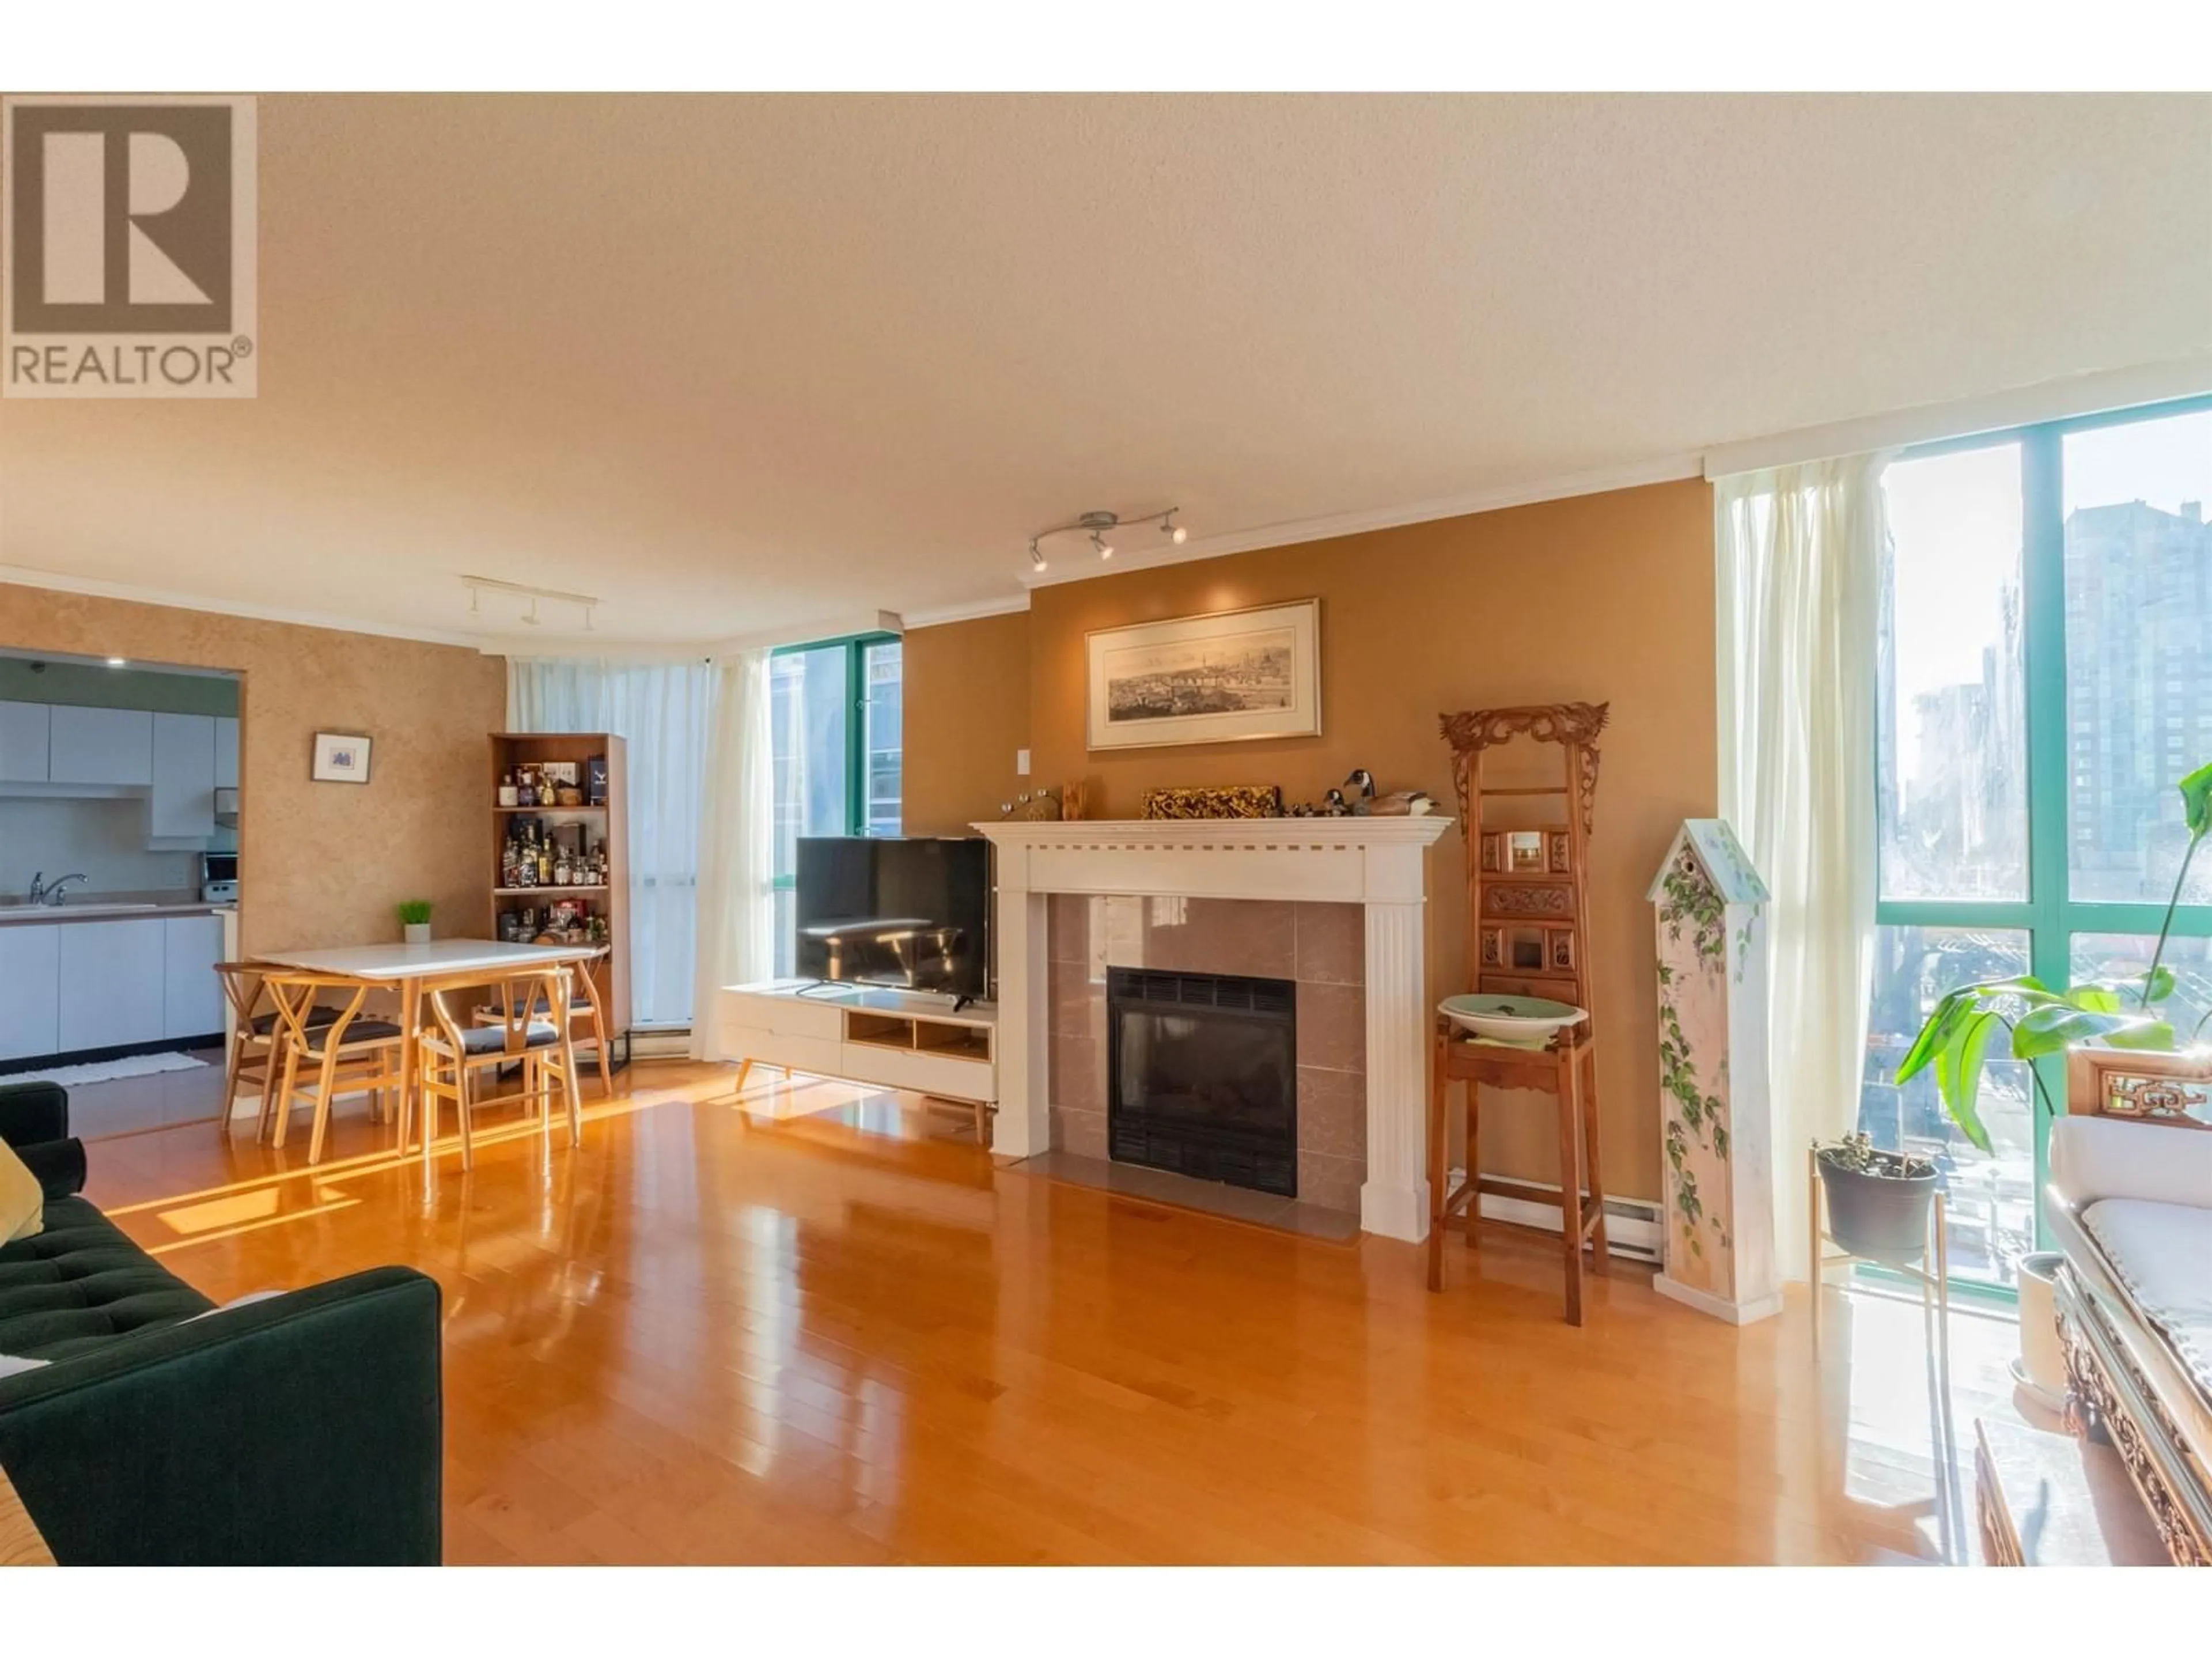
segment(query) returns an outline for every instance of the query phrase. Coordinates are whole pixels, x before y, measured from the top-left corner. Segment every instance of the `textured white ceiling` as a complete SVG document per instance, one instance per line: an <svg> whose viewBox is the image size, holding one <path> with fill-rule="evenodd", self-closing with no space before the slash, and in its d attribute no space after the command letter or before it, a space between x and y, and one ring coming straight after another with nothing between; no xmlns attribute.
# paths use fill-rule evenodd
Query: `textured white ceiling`
<svg viewBox="0 0 2212 1659"><path fill-rule="evenodd" d="M1182 508L1200 537L1632 466L1738 439L2212 349L2212 99L2198 97L282 97L261 102L261 393L257 402L0 403L0 565L455 634L507 623L468 613L461 571L605 595L598 641L713 640L885 609L923 612L1017 592L1030 532L1085 508Z"/></svg>

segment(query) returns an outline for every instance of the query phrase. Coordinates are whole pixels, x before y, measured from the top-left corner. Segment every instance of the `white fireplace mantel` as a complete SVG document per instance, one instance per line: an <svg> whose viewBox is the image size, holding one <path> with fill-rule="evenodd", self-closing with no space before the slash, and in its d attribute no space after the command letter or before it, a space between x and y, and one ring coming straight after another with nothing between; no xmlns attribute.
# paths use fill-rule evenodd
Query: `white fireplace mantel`
<svg viewBox="0 0 2212 1659"><path fill-rule="evenodd" d="M997 848L998 1107L993 1150L1008 1157L1030 1157L1049 1148L1047 897L1053 893L1360 903L1364 908L1367 1166L1360 1201L1364 1230L1414 1242L1426 1236L1430 1205L1425 1163L1429 1030L1425 955L1425 854L1451 820L1425 817L1133 821L986 822L972 826Z"/></svg>

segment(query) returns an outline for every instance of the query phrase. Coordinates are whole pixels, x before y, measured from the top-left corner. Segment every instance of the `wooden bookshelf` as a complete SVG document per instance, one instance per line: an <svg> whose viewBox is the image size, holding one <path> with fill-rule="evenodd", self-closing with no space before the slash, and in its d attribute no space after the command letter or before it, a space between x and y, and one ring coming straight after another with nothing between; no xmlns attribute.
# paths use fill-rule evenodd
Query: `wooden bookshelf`
<svg viewBox="0 0 2212 1659"><path fill-rule="evenodd" d="M625 742L618 734L599 733L492 733L489 738L488 878L494 938L507 937L505 919L566 900L578 900L607 920L607 953L589 968L602 1005L609 1046L627 1060L631 1020L626 760ZM604 885L501 887L502 851L518 817L538 817L553 835L572 829L587 851L604 841L608 858L608 880ZM578 766L578 788L588 790L588 762L600 755L606 758L607 787L605 802L508 807L498 805L501 780L523 766L568 762ZM578 997L576 1033L580 1039L589 1029L581 996Z"/></svg>

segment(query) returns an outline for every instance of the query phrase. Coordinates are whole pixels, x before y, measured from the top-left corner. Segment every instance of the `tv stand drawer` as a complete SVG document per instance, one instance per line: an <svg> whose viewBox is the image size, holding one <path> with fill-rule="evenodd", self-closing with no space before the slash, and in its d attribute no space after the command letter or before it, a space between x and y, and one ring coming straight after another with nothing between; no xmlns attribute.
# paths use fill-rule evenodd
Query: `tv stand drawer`
<svg viewBox="0 0 2212 1659"><path fill-rule="evenodd" d="M835 1002L826 1000L817 1000L801 995L787 997L759 999L759 1006L766 1014L766 1028L779 1035L838 1042L843 1035L843 1009Z"/></svg>

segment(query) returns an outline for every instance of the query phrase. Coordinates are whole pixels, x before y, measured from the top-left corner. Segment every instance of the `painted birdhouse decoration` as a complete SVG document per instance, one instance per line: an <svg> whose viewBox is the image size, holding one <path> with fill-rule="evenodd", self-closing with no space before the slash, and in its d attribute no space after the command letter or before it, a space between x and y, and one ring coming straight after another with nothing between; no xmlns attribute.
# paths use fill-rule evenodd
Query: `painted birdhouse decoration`
<svg viewBox="0 0 2212 1659"><path fill-rule="evenodd" d="M1648 893L1656 917L1661 1108L1663 1125L1664 1266L1655 1287L1675 1300L1736 1324L1750 1322L1778 1311L1782 1302L1774 1235L1772 1119L1767 1085L1768 951L1765 908L1770 893L1728 824L1720 819L1684 820Z"/></svg>

